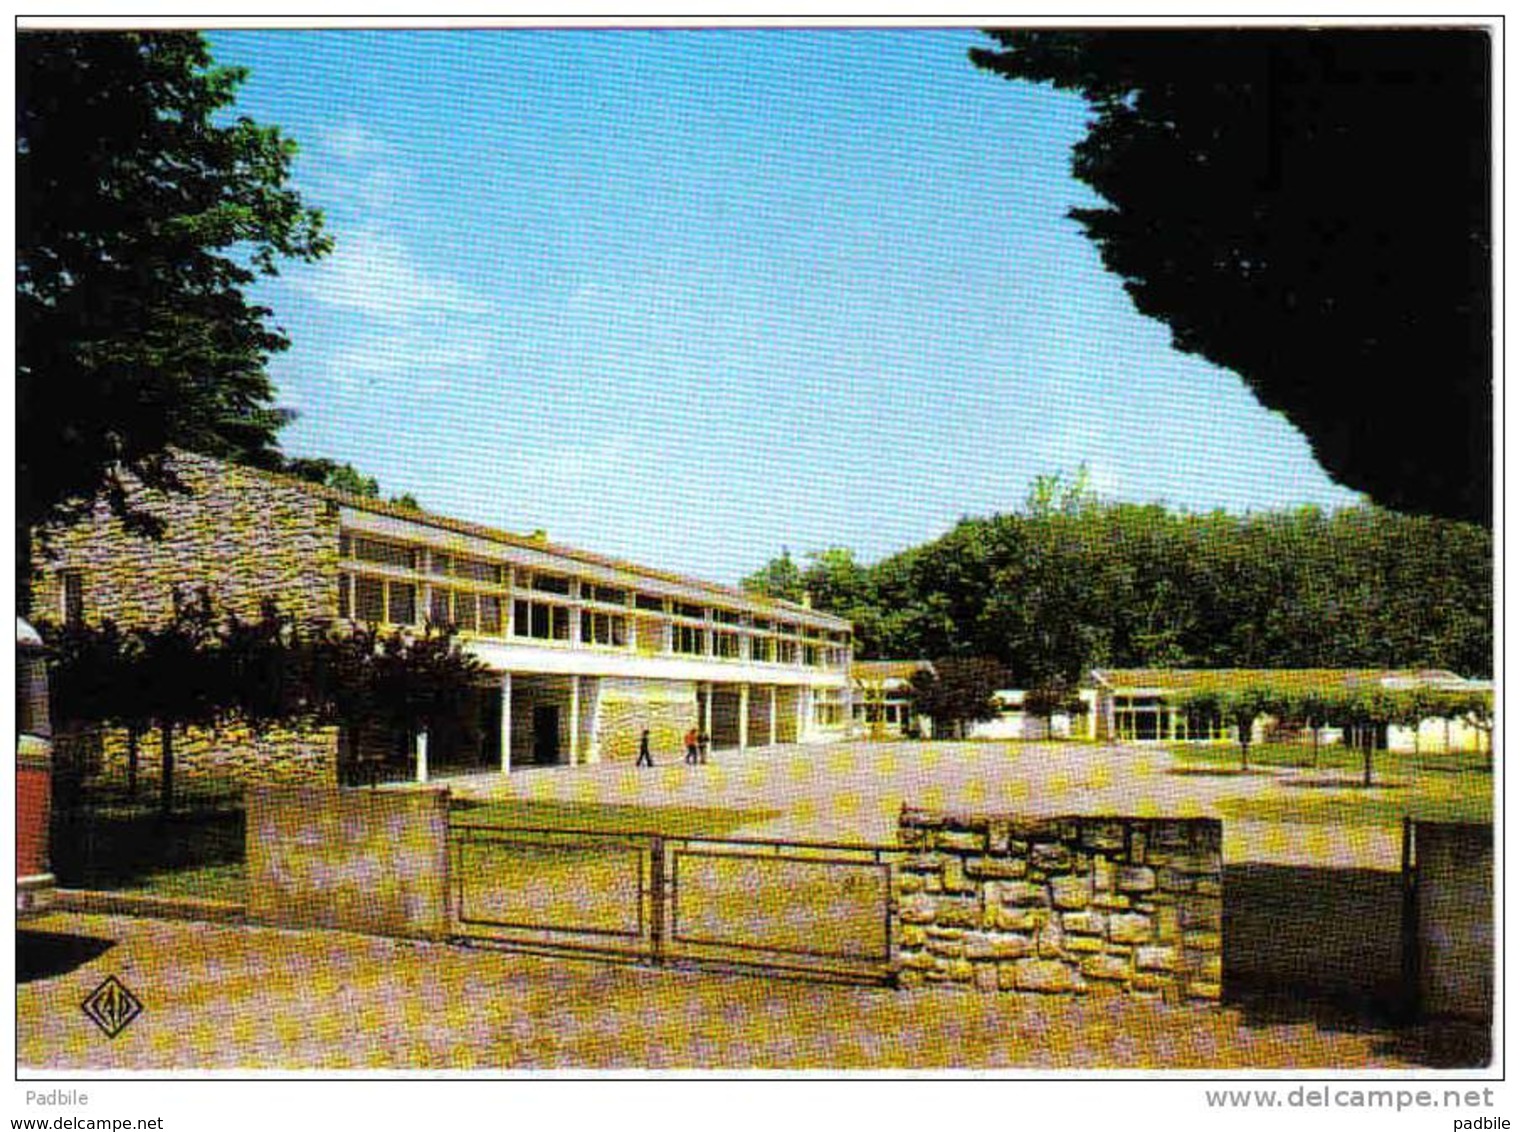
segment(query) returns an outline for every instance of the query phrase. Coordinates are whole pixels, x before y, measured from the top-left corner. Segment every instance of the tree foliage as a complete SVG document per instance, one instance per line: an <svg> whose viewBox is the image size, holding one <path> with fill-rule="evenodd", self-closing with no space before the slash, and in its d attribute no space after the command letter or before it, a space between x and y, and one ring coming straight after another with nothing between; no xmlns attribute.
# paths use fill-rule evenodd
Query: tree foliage
<svg viewBox="0 0 1520 1132"><path fill-rule="evenodd" d="M129 516L122 477L126 472L159 488L176 486L163 458L169 445L266 466L277 464L276 433L288 415L275 408L265 362L289 344L268 309L248 301L243 290L259 276L276 274L279 259L315 260L331 250L320 215L287 186L295 146L275 128L227 114L246 72L213 64L204 40L194 32L25 31L18 38L17 170L18 528L23 532L48 519L65 519L103 490L120 515Z"/></svg>
<svg viewBox="0 0 1520 1132"><path fill-rule="evenodd" d="M992 694L1008 686L1006 670L995 660L983 657L947 657L934 662L932 670L926 669L916 672L911 679L909 688L915 713L929 717L933 721L936 736L964 736L965 724L995 718L998 708Z"/></svg>
<svg viewBox="0 0 1520 1132"><path fill-rule="evenodd" d="M1013 687L1036 688L1052 682L1078 683L1094 667L1431 667L1480 677L1491 673L1493 644L1493 545L1491 532L1480 526L1359 506L1328 514L1312 507L1247 515L1175 513L1159 506L1085 501L1076 506L1040 506L1034 493L1025 511L963 520L940 538L853 572L849 588L825 584L808 569L799 574L820 597L817 605L854 621L860 657L992 656L1008 668Z"/></svg>
<svg viewBox="0 0 1520 1132"><path fill-rule="evenodd" d="M263 734L273 727L294 725L357 727L369 721L413 737L421 731L468 728L473 724L471 692L484 679L485 666L460 648L452 630L429 627L421 634L298 621L268 601L254 620L215 609L205 590L177 603L174 616L165 624L122 630L112 623L85 627L40 626L51 648L55 714L60 721L123 727L136 733L156 726L160 735L160 808L166 815L174 806L174 732L189 726L214 730L236 720Z"/></svg>
<svg viewBox="0 0 1520 1132"><path fill-rule="evenodd" d="M326 457L290 457L279 461L278 470L301 479L361 497L379 499L382 495L379 483L374 477L365 475L349 463L339 463ZM414 510L422 511L421 504L409 493L391 497L389 502Z"/></svg>
<svg viewBox="0 0 1520 1132"><path fill-rule="evenodd" d="M993 31L996 47L971 49L973 64L1007 78L1048 84L1084 95L1092 111L1086 136L1074 149L1073 174L1104 198L1104 206L1072 210L1142 313L1168 325L1176 347L1239 373L1265 406L1282 412L1308 437L1319 460L1335 479L1393 509L1488 523L1491 511L1492 453L1490 142L1490 41L1481 29L1317 29Z"/></svg>

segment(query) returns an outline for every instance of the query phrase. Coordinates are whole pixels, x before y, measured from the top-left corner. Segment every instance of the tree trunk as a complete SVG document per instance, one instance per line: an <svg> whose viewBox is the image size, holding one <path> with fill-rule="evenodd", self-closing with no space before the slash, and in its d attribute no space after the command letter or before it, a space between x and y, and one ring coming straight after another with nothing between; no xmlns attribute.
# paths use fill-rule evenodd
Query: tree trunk
<svg viewBox="0 0 1520 1132"><path fill-rule="evenodd" d="M128 798L135 799L138 790L139 756L139 731L137 725L131 725L127 731L128 758L127 775Z"/></svg>
<svg viewBox="0 0 1520 1132"><path fill-rule="evenodd" d="M1375 745L1376 730L1370 727L1364 734L1362 743L1364 752L1363 786L1368 787L1373 786L1373 752Z"/></svg>
<svg viewBox="0 0 1520 1132"><path fill-rule="evenodd" d="M166 818L171 814L173 807L173 780L174 770L173 723L165 720L160 726L162 762L160 801L160 816Z"/></svg>
<svg viewBox="0 0 1520 1132"><path fill-rule="evenodd" d="M1319 725L1318 721L1310 720L1311 732L1311 748L1312 752L1311 761L1311 769L1317 770L1319 754Z"/></svg>

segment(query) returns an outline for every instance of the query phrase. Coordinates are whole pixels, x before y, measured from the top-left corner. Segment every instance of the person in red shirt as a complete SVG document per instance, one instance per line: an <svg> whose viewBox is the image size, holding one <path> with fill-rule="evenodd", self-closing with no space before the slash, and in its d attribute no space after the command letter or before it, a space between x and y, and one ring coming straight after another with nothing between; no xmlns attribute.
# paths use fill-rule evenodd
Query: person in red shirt
<svg viewBox="0 0 1520 1132"><path fill-rule="evenodd" d="M684 737L685 751L685 762L690 765L696 765L699 757L699 736L696 728L690 728Z"/></svg>

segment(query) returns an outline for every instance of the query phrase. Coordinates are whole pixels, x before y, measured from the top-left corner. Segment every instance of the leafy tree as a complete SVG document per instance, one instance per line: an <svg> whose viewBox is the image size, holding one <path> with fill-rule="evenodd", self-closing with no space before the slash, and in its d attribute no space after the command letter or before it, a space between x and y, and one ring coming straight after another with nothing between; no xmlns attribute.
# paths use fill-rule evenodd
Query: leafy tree
<svg viewBox="0 0 1520 1132"><path fill-rule="evenodd" d="M227 718L233 702L217 634L217 620L208 593L203 589L190 599L176 596L174 616L166 625L136 631L141 644L137 682L143 693L145 713L156 722L160 738L160 816L167 818L174 808L176 760L173 737L177 728L190 727L212 728Z"/></svg>
<svg viewBox="0 0 1520 1132"><path fill-rule="evenodd" d="M385 636L373 627L327 631L317 645L313 696L322 706L324 719L351 730L364 721L375 721L412 741L420 733L463 728L465 741L475 741L471 691L486 679L487 670L481 662L460 648L452 629L429 626L421 635L396 630Z"/></svg>
<svg viewBox="0 0 1520 1132"><path fill-rule="evenodd" d="M963 738L967 723L992 719L999 711L992 693L1008 686L1006 670L996 660L982 657L948 657L934 662L933 671L921 670L910 679L910 692L915 713L928 716L933 721L936 735L945 734Z"/></svg>
<svg viewBox="0 0 1520 1132"><path fill-rule="evenodd" d="M295 457L282 459L278 470L305 480L362 497L376 499L381 498L380 485L374 477L367 476L347 462L340 464L328 458ZM391 497L389 502L417 511L422 510L420 503L409 493Z"/></svg>
<svg viewBox="0 0 1520 1132"><path fill-rule="evenodd" d="M151 521L127 507L127 476L164 489L178 486L164 456L169 445L266 466L276 465L275 435L289 414L275 408L265 362L289 344L266 308L248 301L243 289L261 275L275 275L279 258L315 261L331 248L319 214L286 185L295 148L277 129L226 115L246 72L213 64L204 40L195 32L23 31L18 38L17 168L18 549L28 561L28 532L42 521L73 518L101 491L118 514L150 529Z"/></svg>
<svg viewBox="0 0 1520 1132"><path fill-rule="evenodd" d="M1236 729L1241 755L1240 769L1243 774L1249 770L1249 751L1253 741L1253 730L1255 722L1264 715L1280 715L1284 712L1282 697L1273 689L1257 685L1218 691L1198 691L1182 698L1180 705L1191 721L1217 717Z"/></svg>
<svg viewBox="0 0 1520 1132"><path fill-rule="evenodd" d="M1356 689L1339 696L1333 701L1332 709L1337 721L1363 753L1363 785L1369 787L1374 784L1374 751L1384 745L1388 726L1409 720L1418 706L1416 698L1409 693L1377 687Z"/></svg>
<svg viewBox="0 0 1520 1132"><path fill-rule="evenodd" d="M741 582L741 588L750 593L781 600L799 602L803 599L805 588L800 570L792 559L788 550L783 548L781 555L771 560L760 570L744 578Z"/></svg>
<svg viewBox="0 0 1520 1132"><path fill-rule="evenodd" d="M1077 686L1058 676L1027 691L1024 702L1025 711L1040 718L1044 721L1046 739L1051 736L1054 716L1059 714L1068 715L1086 715L1088 705L1081 697Z"/></svg>
<svg viewBox="0 0 1520 1132"><path fill-rule="evenodd" d="M1092 112L1087 135L1075 148L1072 173L1104 198L1104 206L1072 211L1142 313L1168 324L1176 347L1239 373L1266 407L1281 411L1308 437L1320 462L1336 479L1392 508L1489 523L1491 510L1490 41L1481 29L1314 29L993 31L994 47L971 49L972 63L1005 78L1043 83L1084 95Z"/></svg>

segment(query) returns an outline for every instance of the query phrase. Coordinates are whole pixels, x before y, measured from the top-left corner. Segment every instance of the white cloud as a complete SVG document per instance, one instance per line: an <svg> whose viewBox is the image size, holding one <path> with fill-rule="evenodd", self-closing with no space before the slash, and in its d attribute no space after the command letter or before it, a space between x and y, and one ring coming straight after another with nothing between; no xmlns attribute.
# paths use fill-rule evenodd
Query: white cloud
<svg viewBox="0 0 1520 1132"><path fill-rule="evenodd" d="M334 351L324 363L331 382L339 386L353 388L405 378L407 388L414 394L487 361L491 352L491 342L470 327L443 328L420 326L401 330L374 333L349 342Z"/></svg>
<svg viewBox="0 0 1520 1132"><path fill-rule="evenodd" d="M317 301L389 320L428 314L483 314L488 308L487 303L470 289L444 275L424 271L401 239L376 227L338 234L333 254L314 269L292 277L291 284Z"/></svg>

